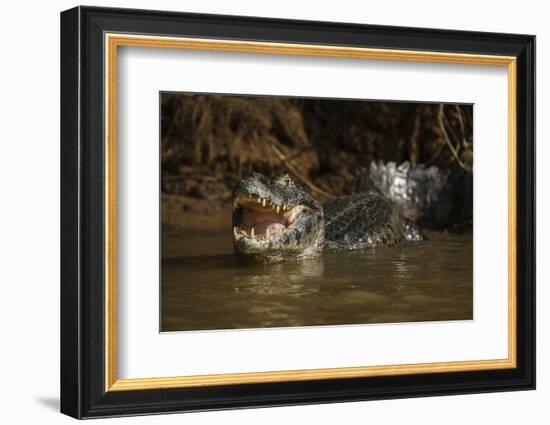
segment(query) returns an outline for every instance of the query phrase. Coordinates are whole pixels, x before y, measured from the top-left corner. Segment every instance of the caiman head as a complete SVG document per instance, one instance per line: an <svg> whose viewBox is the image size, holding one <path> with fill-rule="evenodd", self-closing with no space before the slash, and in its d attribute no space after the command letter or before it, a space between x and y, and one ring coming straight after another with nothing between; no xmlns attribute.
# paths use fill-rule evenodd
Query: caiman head
<svg viewBox="0 0 550 425"><path fill-rule="evenodd" d="M287 258L303 258L315 256L321 252L324 241L324 222L322 206L307 194L303 188L297 184L287 175L277 178L270 178L258 173L252 173L252 175L239 181L233 191L233 242L235 251L239 257L259 261L278 261Z"/></svg>

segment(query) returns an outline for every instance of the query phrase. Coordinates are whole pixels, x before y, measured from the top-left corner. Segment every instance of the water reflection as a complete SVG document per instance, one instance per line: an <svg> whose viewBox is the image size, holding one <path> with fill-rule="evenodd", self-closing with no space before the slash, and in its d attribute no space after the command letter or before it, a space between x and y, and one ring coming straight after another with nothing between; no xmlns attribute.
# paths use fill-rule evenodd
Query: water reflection
<svg viewBox="0 0 550 425"><path fill-rule="evenodd" d="M262 265L248 265L248 267L242 269L242 274L233 276L232 281L235 291L248 291L260 295L270 296L271 295L285 295L291 297L298 297L318 292L321 280L316 278L323 276L323 268L324 264L322 256L317 258L287 263L282 263Z"/></svg>
<svg viewBox="0 0 550 425"><path fill-rule="evenodd" d="M162 331L249 328L394 322L436 320L463 320L472 318L472 242L470 237L433 234L430 241L419 244L405 244L399 247L323 255L315 259L273 264L245 264L237 262L231 252L230 240L227 235L187 235L184 242L176 233L163 232L163 247L161 313Z"/></svg>

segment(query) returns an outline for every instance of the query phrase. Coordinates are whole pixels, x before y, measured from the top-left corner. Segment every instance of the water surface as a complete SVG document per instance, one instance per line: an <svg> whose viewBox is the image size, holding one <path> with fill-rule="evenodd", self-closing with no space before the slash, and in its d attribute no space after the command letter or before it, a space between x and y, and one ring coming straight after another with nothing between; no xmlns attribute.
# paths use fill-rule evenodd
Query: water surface
<svg viewBox="0 0 550 425"><path fill-rule="evenodd" d="M355 324L455 320L472 320L473 302L472 273L472 235L451 235L443 233L429 233L430 240L419 243L405 243L396 247L327 254L315 259L273 264L242 264L233 257L229 232L212 233L183 231L173 228L163 228L162 243L161 292L161 331L174 331Z"/></svg>

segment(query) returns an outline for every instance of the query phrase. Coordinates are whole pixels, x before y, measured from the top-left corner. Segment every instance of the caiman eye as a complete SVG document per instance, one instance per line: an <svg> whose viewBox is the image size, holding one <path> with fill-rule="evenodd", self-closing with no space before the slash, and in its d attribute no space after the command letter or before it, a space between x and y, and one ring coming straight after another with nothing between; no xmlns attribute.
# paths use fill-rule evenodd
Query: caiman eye
<svg viewBox="0 0 550 425"><path fill-rule="evenodd" d="M265 176L262 174L258 172L254 171L252 171L251 176L251 178L258 180L265 180Z"/></svg>
<svg viewBox="0 0 550 425"><path fill-rule="evenodd" d="M293 180L291 178L288 173L278 179L278 181L282 184L286 186L293 186L294 184Z"/></svg>

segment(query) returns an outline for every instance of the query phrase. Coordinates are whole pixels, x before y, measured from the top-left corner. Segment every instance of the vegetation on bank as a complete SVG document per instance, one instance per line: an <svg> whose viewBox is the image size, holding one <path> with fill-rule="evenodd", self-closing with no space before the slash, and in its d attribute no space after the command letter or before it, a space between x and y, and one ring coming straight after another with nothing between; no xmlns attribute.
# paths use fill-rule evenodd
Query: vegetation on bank
<svg viewBox="0 0 550 425"><path fill-rule="evenodd" d="M237 96L164 93L162 97L161 132L162 191L165 196L176 195L189 200L207 200L209 205L222 204L230 199L232 186L238 179L254 170L270 175L278 175L288 172L318 199L322 201L350 192L359 170L369 166L372 161L397 162L409 161L413 167L418 164L451 169L463 174L471 174L473 155L473 107L468 105L312 99L265 96Z"/></svg>

